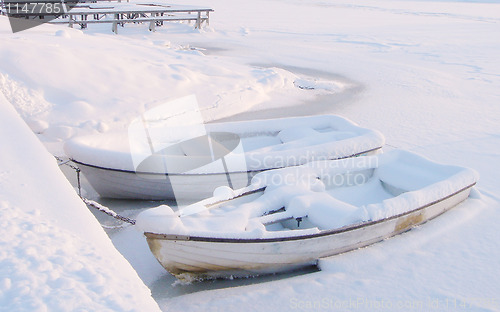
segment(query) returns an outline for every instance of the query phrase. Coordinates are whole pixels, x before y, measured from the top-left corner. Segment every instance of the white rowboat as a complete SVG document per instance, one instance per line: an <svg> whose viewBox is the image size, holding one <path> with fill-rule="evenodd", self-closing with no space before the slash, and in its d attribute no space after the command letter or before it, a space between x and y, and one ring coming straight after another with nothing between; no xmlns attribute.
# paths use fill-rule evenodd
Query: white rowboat
<svg viewBox="0 0 500 312"><path fill-rule="evenodd" d="M139 214L138 224L144 232L151 251L166 270L180 278L193 275L198 277L236 275L251 275L281 271L316 262L320 258L334 255L366 246L403 232L438 216L465 200L478 179L477 173L470 169L438 164L409 152L394 151L384 154L353 159L311 163L305 166L269 171L258 175L249 187L236 191L234 196L227 199L213 197L195 204L181 212L173 213L165 205ZM292 174L310 177L314 172L309 189L290 184L272 185L273 177ZM349 175L360 178L347 179ZM318 187L317 180L325 187Z"/></svg>
<svg viewBox="0 0 500 312"><path fill-rule="evenodd" d="M320 116L206 124L200 133L199 127L183 127L174 129L177 136L172 138L172 129L166 129L159 126L147 128L148 136L141 136L144 129L129 129L128 133L111 133L75 138L65 143L65 151L69 158L77 164L94 189L103 197L159 200L172 198L194 201L211 196L215 188L222 185L227 185L234 189L247 186L254 175L265 170L299 165L318 159L339 159L375 153L384 145L384 138L379 132L363 128L339 116Z"/></svg>

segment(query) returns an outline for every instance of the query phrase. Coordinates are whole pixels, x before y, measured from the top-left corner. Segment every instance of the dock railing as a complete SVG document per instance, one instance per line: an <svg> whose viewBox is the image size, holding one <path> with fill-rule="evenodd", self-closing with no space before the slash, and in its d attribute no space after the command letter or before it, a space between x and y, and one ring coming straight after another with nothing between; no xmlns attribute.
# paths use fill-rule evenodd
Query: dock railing
<svg viewBox="0 0 500 312"><path fill-rule="evenodd" d="M139 2L133 3L104 0L88 0L93 2L74 1L70 10L66 10L60 14L55 16L53 11L38 11L20 10L6 9L5 2L10 6L12 4L28 4L32 6L42 3L56 3L61 4L54 0L2 0L2 14L12 17L31 19L35 19L39 21L47 20L48 24L68 24L70 28L77 24L83 29L87 28L88 24L108 23L112 25L111 29L114 33L118 33L118 26L123 26L127 23L149 23L149 31L155 31L157 26L161 26L164 22L175 21L181 21L194 22L196 29L200 29L204 23L209 26L210 12L214 12L212 8L183 5L177 5L153 2ZM68 0L64 1L68 4Z"/></svg>

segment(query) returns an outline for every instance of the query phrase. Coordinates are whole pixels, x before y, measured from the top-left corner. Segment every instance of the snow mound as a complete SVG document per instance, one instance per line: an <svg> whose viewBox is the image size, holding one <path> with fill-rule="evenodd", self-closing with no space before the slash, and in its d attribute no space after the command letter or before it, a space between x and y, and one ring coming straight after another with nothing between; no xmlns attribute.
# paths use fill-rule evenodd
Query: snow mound
<svg viewBox="0 0 500 312"><path fill-rule="evenodd" d="M55 160L16 113L11 105L0 92L0 121L7 131L0 132L0 143L3 149L0 155L0 255L0 306L7 311L74 311L158 311L158 306L152 298L149 289L144 285L130 265L117 251L95 218L79 198L58 168Z"/></svg>

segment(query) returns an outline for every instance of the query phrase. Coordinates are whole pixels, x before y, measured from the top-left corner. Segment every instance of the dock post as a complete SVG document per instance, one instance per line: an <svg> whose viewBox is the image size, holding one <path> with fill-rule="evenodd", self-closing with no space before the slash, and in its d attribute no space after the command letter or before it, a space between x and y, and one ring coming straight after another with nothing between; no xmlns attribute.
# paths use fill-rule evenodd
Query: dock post
<svg viewBox="0 0 500 312"><path fill-rule="evenodd" d="M196 24L195 28L200 29L201 27L201 11L198 11L198 15L197 17Z"/></svg>
<svg viewBox="0 0 500 312"><path fill-rule="evenodd" d="M151 31L155 32L156 28L156 21L152 20L151 22L150 20L149 31Z"/></svg>
<svg viewBox="0 0 500 312"><path fill-rule="evenodd" d="M119 15L118 14L114 14L114 20L112 24L112 32L116 34L117 34L118 24Z"/></svg>

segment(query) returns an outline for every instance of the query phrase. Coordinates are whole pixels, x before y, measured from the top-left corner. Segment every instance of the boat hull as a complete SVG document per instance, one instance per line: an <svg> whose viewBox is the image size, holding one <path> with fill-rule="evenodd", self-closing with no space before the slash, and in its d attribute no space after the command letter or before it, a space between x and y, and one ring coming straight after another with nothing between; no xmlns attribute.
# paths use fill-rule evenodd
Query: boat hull
<svg viewBox="0 0 500 312"><path fill-rule="evenodd" d="M175 199L189 199L186 203L211 197L215 188L226 185L236 190L247 186L254 175L262 171L292 166L298 166L314 160L338 159L373 154L368 152L380 150L385 142L383 136L376 131L359 127L347 119L332 115L313 116L207 124L201 129L197 126L176 127L169 130L157 119L132 125L127 132L119 132L77 137L66 142L64 146L65 153L73 162L77 163L95 191L102 197L114 198L156 200Z"/></svg>
<svg viewBox="0 0 500 312"><path fill-rule="evenodd" d="M228 184L228 178L226 174L184 174L172 175L145 173L140 173L102 168L76 162L80 169L96 192L102 197L109 198L127 199L158 200L173 199L182 200L186 203L195 201L212 196L214 189L218 186ZM237 185L241 185L245 186L249 184L253 176L262 171L256 171L252 172L239 172L230 174L231 181ZM171 183L175 183L175 193L173 187Z"/></svg>
<svg viewBox="0 0 500 312"><path fill-rule="evenodd" d="M261 172L273 169L273 168L244 172L216 173L204 174L170 174L142 173L98 167L73 160L78 166L96 192L102 197L108 198L127 199L156 200L176 199L184 204L192 203L212 196L214 189L222 185L227 185L234 189L244 187L249 185L253 176ZM362 156L373 155L379 153L380 148L370 151L365 151L353 156Z"/></svg>
<svg viewBox="0 0 500 312"><path fill-rule="evenodd" d="M406 213L377 221L364 223L335 230L323 231L317 234L295 237L264 239L224 239L165 235L163 234L145 233L150 249L162 266L172 274L181 277L186 273L203 276L248 275L276 272L314 263L317 259L342 253L372 244L406 231L440 215L466 199L469 195L473 184L447 197Z"/></svg>

